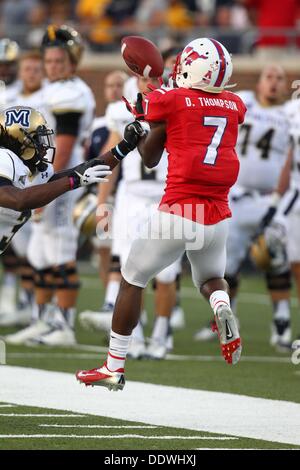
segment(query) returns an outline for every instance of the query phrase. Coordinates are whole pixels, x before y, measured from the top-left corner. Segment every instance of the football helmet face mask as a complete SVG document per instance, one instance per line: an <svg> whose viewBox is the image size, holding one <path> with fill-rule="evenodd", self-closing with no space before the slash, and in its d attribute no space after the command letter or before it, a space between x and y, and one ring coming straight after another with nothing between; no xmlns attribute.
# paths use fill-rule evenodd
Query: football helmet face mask
<svg viewBox="0 0 300 470"><path fill-rule="evenodd" d="M19 46L16 42L6 38L0 40L0 78L7 86L15 81L17 77L18 67L18 63L20 52Z"/></svg>
<svg viewBox="0 0 300 470"><path fill-rule="evenodd" d="M174 76L178 87L199 89L211 93L220 93L226 88L230 88L235 85L228 85L233 69L231 57L226 48L219 42L214 39L206 38L199 38L190 42L184 49L178 58L174 67Z"/></svg>
<svg viewBox="0 0 300 470"><path fill-rule="evenodd" d="M7 133L21 144L19 157L30 170L32 174L43 171L47 168L47 163L53 163L55 154L55 148L53 140L53 130L49 128L42 114L33 108L20 106L15 106L3 110L0 114L0 124L6 129Z"/></svg>
<svg viewBox="0 0 300 470"><path fill-rule="evenodd" d="M42 50L44 50L49 47L61 47L67 50L72 62L77 65L81 58L84 48L83 42L81 36L76 30L71 27L67 25L57 26L53 25L49 25L43 37L41 46Z"/></svg>

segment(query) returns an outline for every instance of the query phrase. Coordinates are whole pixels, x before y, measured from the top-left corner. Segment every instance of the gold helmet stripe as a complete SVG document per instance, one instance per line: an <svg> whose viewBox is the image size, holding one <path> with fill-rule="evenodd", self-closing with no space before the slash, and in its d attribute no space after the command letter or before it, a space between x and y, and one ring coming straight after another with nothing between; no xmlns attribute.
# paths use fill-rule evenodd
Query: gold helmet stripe
<svg viewBox="0 0 300 470"><path fill-rule="evenodd" d="M49 25L47 29L48 35L50 41L55 41L56 37L56 29L54 25Z"/></svg>

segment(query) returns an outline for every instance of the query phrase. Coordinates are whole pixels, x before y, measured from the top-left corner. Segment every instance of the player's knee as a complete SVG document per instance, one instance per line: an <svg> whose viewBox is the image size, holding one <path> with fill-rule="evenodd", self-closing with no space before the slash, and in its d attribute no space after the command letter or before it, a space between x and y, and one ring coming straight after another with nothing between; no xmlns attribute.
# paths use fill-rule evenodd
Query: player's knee
<svg viewBox="0 0 300 470"><path fill-rule="evenodd" d="M138 287L145 288L152 276L148 276L146 272L140 269L138 269L136 263L133 262L129 259L128 259L121 271L123 279L130 285L133 285Z"/></svg>
<svg viewBox="0 0 300 470"><path fill-rule="evenodd" d="M111 256L109 272L112 273L119 273L121 272L121 268L120 257L117 255L113 255Z"/></svg>
<svg viewBox="0 0 300 470"><path fill-rule="evenodd" d="M266 273L266 281L268 289L272 291L276 290L283 291L289 290L291 287L291 273L289 270L285 272L280 274Z"/></svg>
<svg viewBox="0 0 300 470"><path fill-rule="evenodd" d="M60 264L62 265L56 266L53 270L55 288L58 289L76 290L80 288L80 283L76 265Z"/></svg>
<svg viewBox="0 0 300 470"><path fill-rule="evenodd" d="M54 288L53 277L53 269L51 268L46 268L44 269L38 269L34 270L34 281L35 287L42 289L52 289Z"/></svg>

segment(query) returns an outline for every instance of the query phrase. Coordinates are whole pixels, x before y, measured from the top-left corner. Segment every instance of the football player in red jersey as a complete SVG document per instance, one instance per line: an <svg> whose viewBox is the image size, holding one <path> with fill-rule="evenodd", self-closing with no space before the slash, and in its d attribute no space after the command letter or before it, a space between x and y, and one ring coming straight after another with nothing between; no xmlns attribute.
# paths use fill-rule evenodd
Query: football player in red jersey
<svg viewBox="0 0 300 470"><path fill-rule="evenodd" d="M132 331L139 319L142 290L152 278L186 251L191 264L193 280L197 288L210 303L214 313L215 325L219 335L223 356L228 363L237 364L241 354L241 341L237 325L231 310L227 284L224 278L226 258L226 243L228 228L228 218L231 214L228 204L228 193L238 176L239 164L235 149L239 124L243 122L246 107L238 96L226 90L232 71L231 57L223 45L213 39L201 38L193 41L187 45L178 59L174 72L178 89L158 89L148 94L144 106L145 120L150 122L151 132L141 139L138 146L145 165L151 168L157 164L165 147L169 155L166 189L159 208L155 211L138 239L133 242L127 261L122 270L122 282L113 317L108 356L103 366L89 371L79 371L76 375L78 380L87 385L100 385L114 390L123 389L125 383L124 366Z"/></svg>

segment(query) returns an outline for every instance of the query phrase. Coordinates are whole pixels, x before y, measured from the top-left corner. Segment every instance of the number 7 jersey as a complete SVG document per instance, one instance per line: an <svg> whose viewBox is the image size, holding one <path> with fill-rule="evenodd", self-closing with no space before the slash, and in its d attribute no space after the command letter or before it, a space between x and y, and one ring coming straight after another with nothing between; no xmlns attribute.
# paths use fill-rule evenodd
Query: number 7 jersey
<svg viewBox="0 0 300 470"><path fill-rule="evenodd" d="M239 169L239 162L235 150L238 132L238 125L243 122L246 108L240 97L228 91L215 94L193 89L177 88L175 89L159 89L148 94L145 100L145 119L150 122L166 122L166 149L168 153L168 171L166 189L160 205L161 210L168 210L167 208L173 206L170 210L183 216L207 225L214 224L232 215L228 205L228 195L230 187L234 184L237 178ZM204 212L198 210L201 204Z"/></svg>

